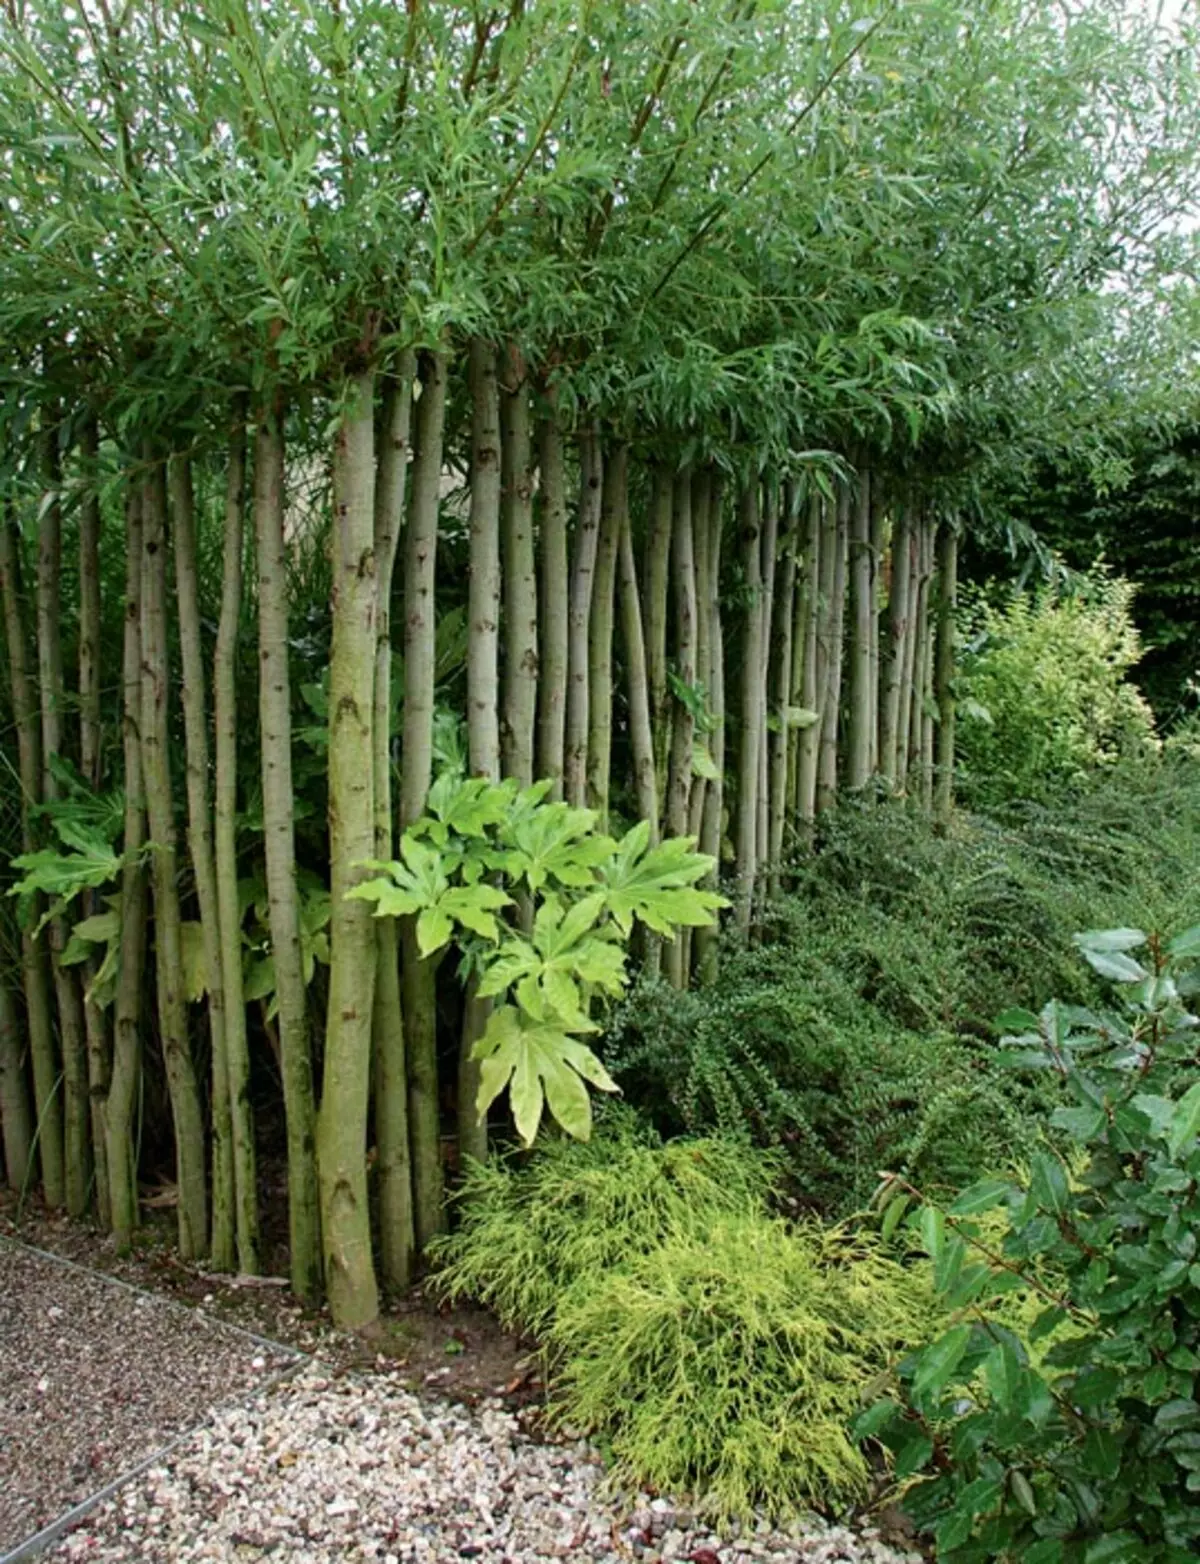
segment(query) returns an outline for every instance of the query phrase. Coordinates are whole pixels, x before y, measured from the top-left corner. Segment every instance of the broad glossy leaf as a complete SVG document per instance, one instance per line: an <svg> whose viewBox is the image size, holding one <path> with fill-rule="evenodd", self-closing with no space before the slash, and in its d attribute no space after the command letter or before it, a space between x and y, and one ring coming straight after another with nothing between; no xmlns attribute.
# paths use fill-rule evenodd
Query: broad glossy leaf
<svg viewBox="0 0 1200 1564"><path fill-rule="evenodd" d="M1169 1152L1173 1158L1178 1156L1200 1131L1200 1082L1195 1082L1174 1107L1167 1139Z"/></svg>

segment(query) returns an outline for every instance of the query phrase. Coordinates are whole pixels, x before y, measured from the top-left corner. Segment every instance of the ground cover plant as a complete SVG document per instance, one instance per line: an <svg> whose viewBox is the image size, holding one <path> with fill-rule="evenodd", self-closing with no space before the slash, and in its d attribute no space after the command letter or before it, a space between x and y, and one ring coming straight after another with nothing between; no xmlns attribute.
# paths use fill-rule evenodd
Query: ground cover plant
<svg viewBox="0 0 1200 1564"><path fill-rule="evenodd" d="M864 1389L925 1326L932 1300L927 1273L889 1259L873 1233L784 1221L768 1204L779 1163L730 1138L678 1139L664 1145L627 1113L606 1122L589 1146L551 1139L525 1164L495 1162L472 1168L462 1188L460 1226L437 1244L436 1288L446 1297L482 1297L512 1325L538 1333L552 1373L552 1418L601 1439L617 1482L693 1496L702 1507L723 1518L747 1518L756 1507L783 1516L814 1505L839 1510L868 1492L869 1466L847 1431Z"/></svg>

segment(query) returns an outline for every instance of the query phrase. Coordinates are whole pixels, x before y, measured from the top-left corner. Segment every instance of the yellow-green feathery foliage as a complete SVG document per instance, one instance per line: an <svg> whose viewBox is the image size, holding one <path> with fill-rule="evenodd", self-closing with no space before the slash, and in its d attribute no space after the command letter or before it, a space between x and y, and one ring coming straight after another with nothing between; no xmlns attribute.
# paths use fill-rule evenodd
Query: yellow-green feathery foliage
<svg viewBox="0 0 1200 1564"><path fill-rule="evenodd" d="M705 1507L724 1517L744 1516L757 1507L777 1516L808 1507L836 1508L862 1495L868 1486L868 1465L846 1431L868 1382L927 1327L932 1304L926 1273L898 1265L865 1238L759 1215L718 1221L701 1241L694 1232L677 1235L565 1298L550 1340L565 1363L558 1384L557 1413L564 1422L603 1435L611 1447L616 1480L697 1495Z"/></svg>
<svg viewBox="0 0 1200 1564"><path fill-rule="evenodd" d="M444 1298L472 1297L490 1306L507 1326L544 1337L566 1292L580 1282L586 1285L673 1236L703 1236L719 1217L749 1217L762 1209L779 1171L779 1161L731 1138L681 1139L663 1145L629 1113L618 1108L607 1113L597 1137L587 1145L544 1135L528 1163L495 1160L469 1165L457 1198L460 1220L454 1233L431 1244L430 1257L441 1266L434 1283Z"/></svg>
<svg viewBox="0 0 1200 1564"><path fill-rule="evenodd" d="M795 1226L770 1214L767 1203L777 1164L741 1143L716 1138L655 1144L621 1113L590 1144L550 1141L524 1167L498 1161L470 1169L460 1200L462 1224L435 1248L443 1267L435 1281L444 1297L472 1296L492 1306L506 1323L537 1334L554 1364L553 1415L562 1423L600 1437L611 1451L616 1481L687 1494L721 1517L842 1505L864 1493L868 1468L846 1431L868 1383L927 1331L932 1304L927 1267L899 1265L868 1235L814 1223Z"/></svg>

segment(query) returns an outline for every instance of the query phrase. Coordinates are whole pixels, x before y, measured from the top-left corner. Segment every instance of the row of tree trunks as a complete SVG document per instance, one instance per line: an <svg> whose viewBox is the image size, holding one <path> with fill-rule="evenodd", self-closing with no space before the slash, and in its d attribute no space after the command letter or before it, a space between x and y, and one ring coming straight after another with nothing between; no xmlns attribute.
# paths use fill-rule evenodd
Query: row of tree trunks
<svg viewBox="0 0 1200 1564"><path fill-rule="evenodd" d="M347 375L332 447L332 644L329 671L330 957L319 1102L297 879L282 395L265 395L253 418L252 541L246 538L248 406L232 405L220 489L204 489L220 519L220 612L209 664L202 612L193 456L146 443L128 462L123 697L124 854L119 891L121 964L110 1011L91 994L99 963L65 965L66 920L23 932L22 995L0 988L0 1109L7 1179L26 1186L39 1172L47 1201L81 1211L90 1200L124 1246L138 1223L136 1145L144 1036L144 955L153 953L156 1025L174 1121L180 1252L223 1269L259 1269L257 1178L239 893L237 650L244 612L243 550L253 541L266 905L287 1132L291 1283L302 1298L326 1293L341 1324L369 1323L383 1289L403 1290L445 1218L436 961L421 959L411 922L379 920L346 893L424 809L434 770L439 519L451 357L428 350ZM549 781L553 795L593 809L603 827L617 804L649 822L652 838L686 834L733 868L734 928L749 939L757 906L787 886L789 856L805 848L817 816L841 794L904 793L947 824L952 806L955 533L862 465L827 487L769 473L727 488L708 464L635 463L627 444L586 421L568 435L516 349L475 339L465 350L470 412L467 761L474 776ZM40 846L38 804L56 806L63 749L74 748L90 787L102 777L98 483L79 515L78 703L67 697L60 624L63 451L43 440L34 627L25 625L21 540L10 517L0 531L0 585L27 850ZM457 1084L459 1158L487 1155L472 1050L490 1011L469 984L462 1008ZM679 987L716 976L716 935L703 931L644 946L645 963ZM178 632L187 854L175 842L169 648ZM189 1014L184 977L184 917L193 896L202 943L205 1008ZM73 467L98 471L99 431L84 422ZM192 1034L206 1016L212 1075L198 1078ZM393 733L392 658L403 643L401 732ZM733 645L728 647L724 587L737 574ZM727 735L726 682L735 677L733 743ZM368 1201L367 1166L373 1146L377 1200ZM404 757L393 800L393 743ZM173 565L175 625L166 578Z"/></svg>

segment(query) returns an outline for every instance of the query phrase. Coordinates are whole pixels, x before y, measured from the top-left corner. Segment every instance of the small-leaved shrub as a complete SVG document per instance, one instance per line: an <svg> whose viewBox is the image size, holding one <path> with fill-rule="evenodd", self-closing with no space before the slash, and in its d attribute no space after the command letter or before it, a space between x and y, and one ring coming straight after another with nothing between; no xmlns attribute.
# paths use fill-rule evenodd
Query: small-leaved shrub
<svg viewBox="0 0 1200 1564"><path fill-rule="evenodd" d="M947 836L905 808L840 806L821 822L816 851L791 866L791 892L767 907L753 948L722 945L719 983L686 995L644 984L616 1009L600 1052L629 1100L665 1134L740 1131L788 1153L790 1180L805 1200L829 1215L842 1216L868 1200L883 1167L904 1172L923 1187L958 1187L1036 1147L1060 1092L1055 1081L1017 1076L999 1066L993 1017L1009 1003L1038 1004L1047 992L1079 1005L1102 1000L1100 980L1077 960L1072 933L1089 922L1137 921L1146 927L1185 927L1200 919L1200 764L1181 755L1119 770L1065 804L1009 806L999 819L961 813Z"/></svg>
<svg viewBox="0 0 1200 1564"><path fill-rule="evenodd" d="M968 648L957 680L961 721L956 745L961 786L974 804L986 806L1013 799L1044 799L1085 782L1098 769L1154 748L1154 718L1149 704L1126 676L1141 658L1141 645L1132 614L1133 586L1098 569L1067 591L1057 582L1034 593L1014 591L999 606L979 596L965 610L963 627Z"/></svg>
<svg viewBox="0 0 1200 1564"><path fill-rule="evenodd" d="M905 1221L933 1264L935 1285L950 1318L948 1327L902 1364L897 1398L881 1400L860 1417L856 1430L891 1447L900 1479L918 1476L904 1503L916 1521L934 1537L941 1564L994 1560L1040 1564L1182 1564L1200 1551L1200 1082L1196 1078L1200 1021L1189 1003L1200 991L1200 926L1166 944L1128 927L1078 937L1092 968L1124 986L1119 1005L1088 1011L1051 1002L1038 1016L1014 1011L1005 1048L1017 1068L1048 1068L1061 1076L1072 1101L1054 1114L1076 1153L1068 1162L1045 1150L1034 1155L1023 1180L983 1179L946 1207L918 1200L904 1180L889 1180L882 1197L884 1236ZM1042 1306L1026 1332L1017 1330L1007 1300L1016 1288L1039 1295Z"/></svg>
<svg viewBox="0 0 1200 1564"><path fill-rule="evenodd" d="M846 1430L867 1385L927 1326L931 1296L925 1268L898 1265L874 1238L808 1224L793 1226L770 1212L769 1193L778 1165L744 1143L715 1138L659 1142L628 1114L606 1112L590 1144L545 1138L527 1161L512 1158L469 1169L460 1196L458 1229L437 1243L435 1285L443 1297L472 1296L492 1306L508 1325L538 1335L552 1368L552 1416L600 1439L610 1452L616 1481L688 1494L720 1516L746 1516L757 1506L778 1514L811 1505L839 1506L865 1492L869 1467Z"/></svg>

